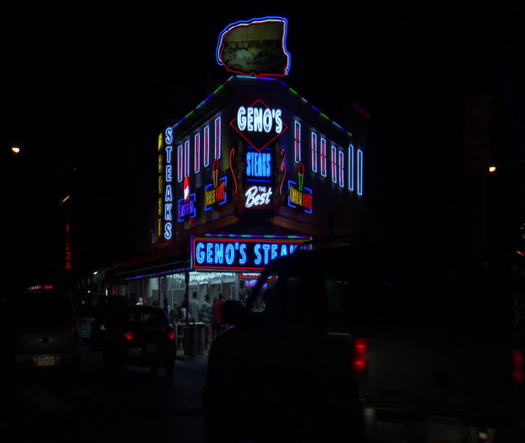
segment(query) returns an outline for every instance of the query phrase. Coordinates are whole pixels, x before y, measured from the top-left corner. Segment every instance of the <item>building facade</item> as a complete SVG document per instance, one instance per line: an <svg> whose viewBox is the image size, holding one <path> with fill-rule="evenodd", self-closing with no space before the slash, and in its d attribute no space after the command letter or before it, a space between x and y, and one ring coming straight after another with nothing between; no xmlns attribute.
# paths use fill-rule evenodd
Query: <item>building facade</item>
<svg viewBox="0 0 525 443"><path fill-rule="evenodd" d="M366 133L362 126L342 127L278 78L233 75L180 121L167 125L157 139L157 199L151 251L146 257L117 266L115 270L120 295L127 295L134 303L165 306L169 309L182 304L195 292L201 300L208 294L212 300L222 294L225 299L243 299L266 264L274 258L292 253L312 240L373 232L373 224L367 204Z"/></svg>

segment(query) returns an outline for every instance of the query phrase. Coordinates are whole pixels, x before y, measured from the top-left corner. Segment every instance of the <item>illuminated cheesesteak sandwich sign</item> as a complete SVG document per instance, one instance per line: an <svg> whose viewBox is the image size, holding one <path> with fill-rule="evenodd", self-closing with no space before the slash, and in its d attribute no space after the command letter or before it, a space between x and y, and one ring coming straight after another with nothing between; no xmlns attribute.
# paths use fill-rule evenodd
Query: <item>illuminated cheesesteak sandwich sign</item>
<svg viewBox="0 0 525 443"><path fill-rule="evenodd" d="M273 259L291 254L301 247L306 247L305 242L311 241L310 237L291 236L285 237L263 236L235 236L216 236L192 237L192 267L196 270L215 270L219 269L230 270L241 270L251 271L262 270Z"/></svg>

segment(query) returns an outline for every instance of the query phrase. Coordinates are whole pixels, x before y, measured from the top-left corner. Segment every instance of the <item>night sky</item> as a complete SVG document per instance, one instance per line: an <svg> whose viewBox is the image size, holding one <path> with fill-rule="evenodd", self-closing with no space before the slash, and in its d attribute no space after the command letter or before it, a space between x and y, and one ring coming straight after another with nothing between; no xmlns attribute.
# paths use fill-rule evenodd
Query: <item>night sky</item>
<svg viewBox="0 0 525 443"><path fill-rule="evenodd" d="M217 2L193 7L176 2L57 2L4 1L0 11L2 42L2 94L3 122L0 137L2 169L3 231L9 275L41 275L62 258L64 213L57 202L70 192L73 199L72 237L75 264L83 270L127 258L147 245L155 184L156 138L166 122L179 120L229 76L215 61L214 52L218 33L232 21L270 15L282 15L289 19L288 48L293 56L288 84L343 126L349 122L348 104L355 100L371 113L369 132L371 201L378 206L381 222L395 230L428 222L429 229L447 224L442 210L455 204L452 196L456 171L462 167L457 145L461 130L461 100L465 94L489 90L496 71L524 49L517 39L523 15L519 4L498 2L499 10L456 6L409 6L409 2L325 2L315 7L290 7L265 2L263 6L222 6ZM14 159L5 153L11 144L22 145L23 155Z"/></svg>

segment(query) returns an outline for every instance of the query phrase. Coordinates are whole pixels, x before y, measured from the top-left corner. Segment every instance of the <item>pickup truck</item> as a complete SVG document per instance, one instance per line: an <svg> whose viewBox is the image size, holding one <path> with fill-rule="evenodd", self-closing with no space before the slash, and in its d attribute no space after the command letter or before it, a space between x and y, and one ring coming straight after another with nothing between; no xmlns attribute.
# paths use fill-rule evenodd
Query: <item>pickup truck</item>
<svg viewBox="0 0 525 443"><path fill-rule="evenodd" d="M248 439L268 441L353 442L518 442L519 400L524 379L522 350L516 325L511 280L505 272L493 269L459 266L443 267L424 259L408 260L373 242L356 241L347 245L300 252L274 260L264 270L247 302L245 317L239 324L219 337L210 349L205 401L210 435L218 441L228 432L229 441Z"/></svg>

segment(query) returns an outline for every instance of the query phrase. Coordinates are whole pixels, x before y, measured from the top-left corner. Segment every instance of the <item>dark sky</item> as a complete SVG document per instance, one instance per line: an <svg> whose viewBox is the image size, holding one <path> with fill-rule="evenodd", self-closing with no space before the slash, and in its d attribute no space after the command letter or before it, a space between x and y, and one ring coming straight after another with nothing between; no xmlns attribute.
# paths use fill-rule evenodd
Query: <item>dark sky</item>
<svg viewBox="0 0 525 443"><path fill-rule="evenodd" d="M166 121L180 119L229 76L215 64L214 52L218 33L232 21L268 15L282 15L289 18L289 49L292 54L292 70L287 82L343 126L348 120L348 103L356 100L372 113L370 141L375 143L376 173L391 196L407 201L420 201L427 193L408 195L404 190L414 181L434 176L430 165L436 150L421 150L422 140L436 137L436 130L453 120L459 92L467 88L484 90L496 67L518 48L515 39L521 15L519 3L499 4L497 10L478 5L478 9L455 6L409 6L408 2L324 2L314 8L264 4L264 8L246 1L245 6L202 5L181 7L181 2L52 2L4 1L0 9L3 121L0 139L2 150L16 142L25 149L21 158L14 159L2 154L2 170L6 244L13 270L54 262L61 249L60 231L62 215L56 204L63 195L73 191L75 256L77 263L88 266L123 258L148 241L147 222L151 214L150 199L155 190L154 180L156 137Z"/></svg>

